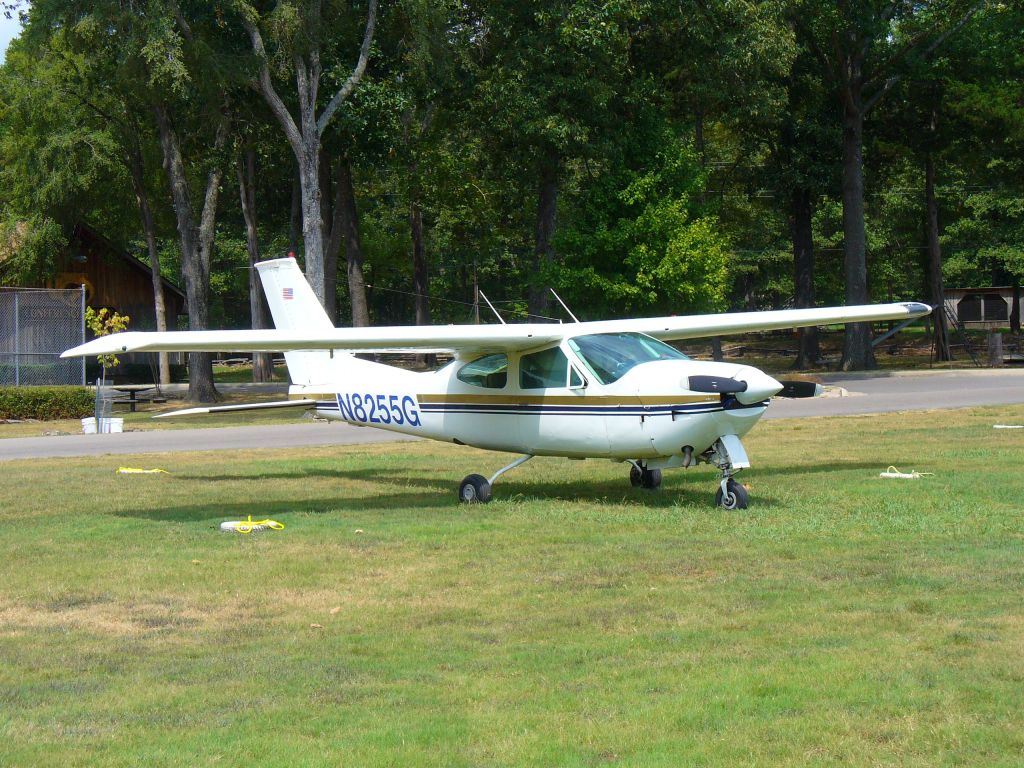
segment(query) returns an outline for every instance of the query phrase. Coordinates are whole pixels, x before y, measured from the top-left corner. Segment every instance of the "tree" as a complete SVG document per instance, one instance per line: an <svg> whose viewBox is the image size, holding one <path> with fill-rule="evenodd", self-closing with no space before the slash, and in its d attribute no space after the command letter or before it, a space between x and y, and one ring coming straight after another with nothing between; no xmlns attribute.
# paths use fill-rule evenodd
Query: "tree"
<svg viewBox="0 0 1024 768"><path fill-rule="evenodd" d="M312 0L304 5L279 4L265 17L251 4L239 2L240 23L247 33L258 62L258 75L254 84L262 95L279 123L296 158L300 186L306 273L315 294L322 304L326 304L324 229L321 206L320 172L322 136L340 106L352 93L363 76L369 59L377 12L377 0L370 0L364 35L357 62L346 80L334 93L321 111L318 106L318 96L323 67L321 58L330 25L324 15L321 0ZM295 76L298 120L275 89L271 69L271 59L264 42L261 23L274 28L275 60L288 62L282 68Z"/></svg>
<svg viewBox="0 0 1024 768"><path fill-rule="evenodd" d="M863 304L869 301L866 262L866 243L863 169L864 119L904 75L899 69L908 57L928 58L950 35L962 26L982 3L967 4L956 0L941 4L942 13L930 14L932 4L903 0L867 0L852 3L846 0L834 4L817 0L798 0L793 7L793 19L802 41L816 54L824 77L834 91L842 117L842 188L846 300L848 304ZM845 370L874 368L876 364L872 347L869 323L846 324L843 357L839 366ZM933 23L914 29L915 23L921 14L927 14ZM900 27L906 27L912 34L900 35Z"/></svg>

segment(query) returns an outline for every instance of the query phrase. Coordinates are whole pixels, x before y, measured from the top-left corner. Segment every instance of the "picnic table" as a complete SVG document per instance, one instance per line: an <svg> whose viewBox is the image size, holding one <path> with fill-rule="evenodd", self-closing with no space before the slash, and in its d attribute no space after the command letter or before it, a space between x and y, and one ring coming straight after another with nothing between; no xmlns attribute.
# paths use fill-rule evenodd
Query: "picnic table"
<svg viewBox="0 0 1024 768"><path fill-rule="evenodd" d="M139 397L139 394L155 388L155 385L134 385L127 384L123 385L115 385L111 388L116 391L126 393L128 397L120 397L115 399L114 402L120 404L127 404L131 412L136 412L137 404L150 402L159 403L166 402L166 398L160 397Z"/></svg>

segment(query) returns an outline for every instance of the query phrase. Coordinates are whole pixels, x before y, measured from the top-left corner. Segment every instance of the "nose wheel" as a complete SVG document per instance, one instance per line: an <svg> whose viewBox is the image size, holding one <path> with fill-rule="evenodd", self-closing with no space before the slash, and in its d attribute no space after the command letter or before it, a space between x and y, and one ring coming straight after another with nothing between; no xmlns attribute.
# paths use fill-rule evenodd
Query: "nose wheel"
<svg viewBox="0 0 1024 768"><path fill-rule="evenodd" d="M750 500L747 489L734 478L736 473L750 466L746 453L737 435L722 435L705 454L705 460L719 469L722 474L718 489L715 494L715 505L727 510L746 509Z"/></svg>
<svg viewBox="0 0 1024 768"><path fill-rule="evenodd" d="M727 510L744 509L748 508L749 496L748 492L744 486L731 477L723 478L715 496L715 505Z"/></svg>

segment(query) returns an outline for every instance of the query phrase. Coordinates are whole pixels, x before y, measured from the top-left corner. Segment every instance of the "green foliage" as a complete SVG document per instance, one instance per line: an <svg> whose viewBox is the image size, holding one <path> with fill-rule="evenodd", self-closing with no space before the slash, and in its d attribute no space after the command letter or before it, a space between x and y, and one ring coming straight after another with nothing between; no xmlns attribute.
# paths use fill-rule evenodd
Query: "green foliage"
<svg viewBox="0 0 1024 768"><path fill-rule="evenodd" d="M1024 25L1020 3L825 2L821 0L551 2L406 0L381 8L369 69L322 135L326 163L320 190L328 220L334 193L330 170L345 156L353 172L372 319L379 324L413 320L410 212L421 212L435 323L469 320L474 278L502 308L522 307L527 296L550 284L588 317L784 306L792 300L792 191L808 191L813 202L817 302L843 301L840 104L835 97L850 39L864 50L867 97L886 89L866 125L864 149L868 280L872 298L923 298L923 152L935 156L946 278L961 283L1007 282L1024 276L1024 121L1022 117ZM258 22L274 76L292 111L297 57L319 46L320 107L348 79L363 32L365 4L248 3L223 4L55 0L34 4L23 39L14 42L0 73L0 279L8 283L43 282L71 224L86 219L118 243L140 243L138 212L124 156L136 148L143 159L165 276L180 275L180 249L152 114L154 102L166 103L185 155L189 198L197 205L211 167L224 167L210 284L209 317L212 326L248 325L245 241L233 165L241 147L256 149L259 234L263 257L281 256L294 242L289 219L295 160L279 128L251 87L256 65L240 16ZM538 197L545 181L558 188L554 249L538 250ZM235 133L221 152L211 152L213 130L226 117ZM337 288L341 318L347 301L343 262ZM919 41L942 42L925 56ZM938 128L927 130L934 107ZM976 12L957 27L967 7Z"/></svg>
<svg viewBox="0 0 1024 768"><path fill-rule="evenodd" d="M78 418L89 416L93 412L95 405L95 396L89 388L69 386L53 387L0 387L0 419L29 419L48 420Z"/></svg>
<svg viewBox="0 0 1024 768"><path fill-rule="evenodd" d="M691 147L670 136L662 138L663 145L649 170L611 171L596 186L596 193L584 198L578 219L563 229L557 245L564 258L555 275L566 296L592 312L659 312L663 313L706 312L721 309L725 303L729 246L713 215L702 213L694 202L703 182Z"/></svg>
<svg viewBox="0 0 1024 768"><path fill-rule="evenodd" d="M85 318L86 327L98 338L109 334L122 332L127 329L131 317L120 314L105 307L98 310L87 306ZM119 365L120 362L116 355L100 355L96 357L103 367L108 370Z"/></svg>
<svg viewBox="0 0 1024 768"><path fill-rule="evenodd" d="M54 272L54 256L68 244L65 235L59 224L52 219L37 214L22 218L7 209L0 217L0 285L11 286L41 286Z"/></svg>

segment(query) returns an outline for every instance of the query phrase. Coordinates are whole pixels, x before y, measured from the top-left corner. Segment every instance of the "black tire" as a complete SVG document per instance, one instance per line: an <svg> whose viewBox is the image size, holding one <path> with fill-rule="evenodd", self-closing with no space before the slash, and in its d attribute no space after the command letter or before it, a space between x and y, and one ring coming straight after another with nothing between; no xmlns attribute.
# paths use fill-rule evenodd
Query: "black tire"
<svg viewBox="0 0 1024 768"><path fill-rule="evenodd" d="M630 482L633 487L642 487L646 489L656 489L661 485L662 479L662 474L660 469L655 469L651 470L646 468L640 469L632 465L630 472Z"/></svg>
<svg viewBox="0 0 1024 768"><path fill-rule="evenodd" d="M641 487L643 480L643 470L632 464L629 474L630 483L632 487Z"/></svg>
<svg viewBox="0 0 1024 768"><path fill-rule="evenodd" d="M716 506L729 510L744 509L748 508L749 498L749 494L745 487L741 484L730 478L727 483L728 496L724 496L720 485L714 497Z"/></svg>
<svg viewBox="0 0 1024 768"><path fill-rule="evenodd" d="M478 474L471 474L464 479L459 487L459 498L462 503L488 503L492 498L492 492L491 487L487 479Z"/></svg>

